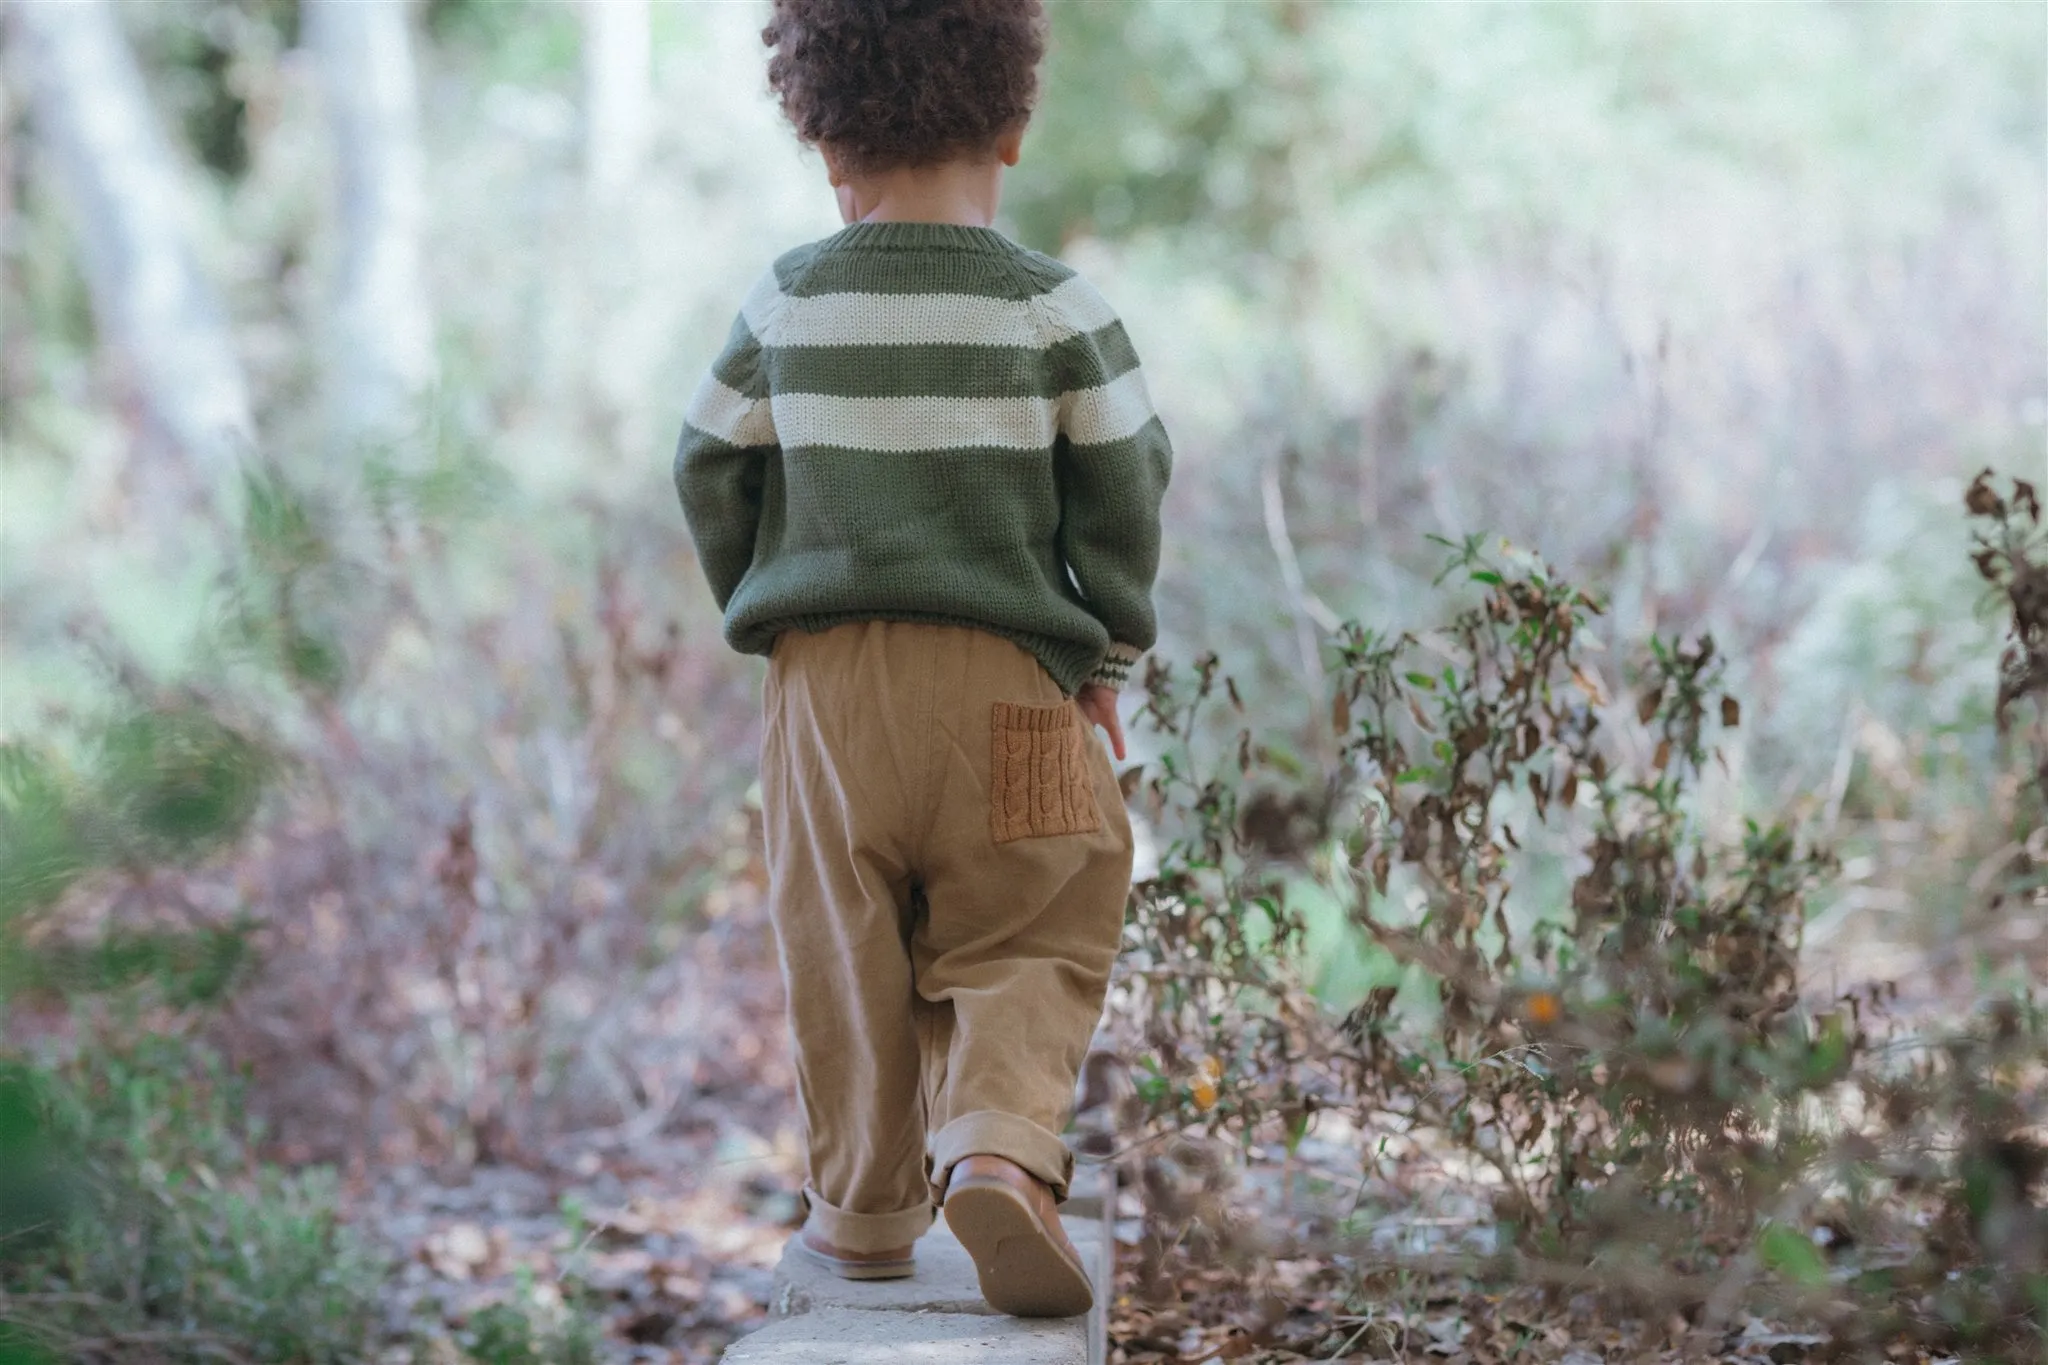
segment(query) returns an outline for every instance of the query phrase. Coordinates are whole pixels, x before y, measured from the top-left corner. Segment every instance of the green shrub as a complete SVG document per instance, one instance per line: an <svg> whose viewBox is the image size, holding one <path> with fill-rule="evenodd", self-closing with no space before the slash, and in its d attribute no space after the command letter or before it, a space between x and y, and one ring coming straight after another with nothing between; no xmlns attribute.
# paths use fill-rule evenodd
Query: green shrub
<svg viewBox="0 0 2048 1365"><path fill-rule="evenodd" d="M19 1349L40 1348L65 1359L91 1341L94 1358L144 1361L218 1359L224 1350L260 1361L335 1362L358 1360L369 1342L384 1268L340 1222L333 1173L318 1169L286 1174L252 1159L237 1085L208 1054L180 1039L157 1036L124 1047L88 1050L69 1063L46 1068L15 1061L0 1070L0 1142L9 1175L0 1194L0 1320Z"/></svg>
<svg viewBox="0 0 2048 1365"><path fill-rule="evenodd" d="M592 1318L570 1306L549 1313L520 1303L497 1303L472 1316L464 1334L467 1353L479 1365L591 1365L597 1358L598 1330Z"/></svg>
<svg viewBox="0 0 2048 1365"><path fill-rule="evenodd" d="M56 913L65 895L89 873L102 870L134 876L152 869L185 867L240 839L248 830L276 764L263 744L193 700L181 698L134 706L83 736L92 757L80 770L67 767L54 750L17 742L0 746L0 1007L24 993L89 994L153 981L172 1003L199 1003L219 997L247 959L249 925L237 919L138 924L92 921L89 929L61 921Z"/></svg>
<svg viewBox="0 0 2048 1365"><path fill-rule="evenodd" d="M74 807L51 758L23 743L0 743L0 933L30 913L53 903L92 863Z"/></svg>

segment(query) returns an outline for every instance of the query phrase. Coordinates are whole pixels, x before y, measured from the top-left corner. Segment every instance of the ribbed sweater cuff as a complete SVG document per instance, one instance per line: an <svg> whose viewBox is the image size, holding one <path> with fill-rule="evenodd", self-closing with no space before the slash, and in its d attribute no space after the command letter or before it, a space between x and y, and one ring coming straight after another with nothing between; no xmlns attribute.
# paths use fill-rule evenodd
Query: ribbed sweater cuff
<svg viewBox="0 0 2048 1365"><path fill-rule="evenodd" d="M1143 652L1134 646L1113 642L1109 647L1102 660L1085 682L1101 685L1120 692L1125 686L1135 665Z"/></svg>

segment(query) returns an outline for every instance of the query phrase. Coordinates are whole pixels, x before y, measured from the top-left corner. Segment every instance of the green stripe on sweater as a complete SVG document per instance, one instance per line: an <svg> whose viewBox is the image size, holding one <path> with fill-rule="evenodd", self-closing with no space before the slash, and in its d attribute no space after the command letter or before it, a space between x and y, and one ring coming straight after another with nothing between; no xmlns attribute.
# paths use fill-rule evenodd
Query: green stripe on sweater
<svg viewBox="0 0 2048 1365"><path fill-rule="evenodd" d="M935 396L948 397L1058 397L1062 392L1101 386L1137 367L1138 359L1119 322L1086 336L1074 337L1044 349L958 345L824 346L779 346L766 349L766 366L774 391L857 397Z"/></svg>
<svg viewBox="0 0 2048 1365"><path fill-rule="evenodd" d="M764 398L769 395L768 376L762 364L763 350L742 317L736 318L725 348L717 358L711 370L712 376L727 387L753 398Z"/></svg>

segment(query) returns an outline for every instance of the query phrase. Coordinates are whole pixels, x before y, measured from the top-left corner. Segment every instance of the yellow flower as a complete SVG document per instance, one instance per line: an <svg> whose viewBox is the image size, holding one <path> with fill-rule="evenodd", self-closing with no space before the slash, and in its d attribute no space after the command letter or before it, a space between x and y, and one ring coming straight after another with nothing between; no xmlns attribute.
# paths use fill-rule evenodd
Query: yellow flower
<svg viewBox="0 0 2048 1365"><path fill-rule="evenodd" d="M1219 1059L1211 1055L1203 1058L1190 1085L1191 1096L1197 1109L1204 1112L1214 1107L1219 1097L1218 1085L1223 1075L1223 1065Z"/></svg>
<svg viewBox="0 0 2048 1365"><path fill-rule="evenodd" d="M1538 1026L1545 1027L1555 1024L1562 1017L1563 1011L1562 1003L1557 996L1548 992L1536 992L1529 997L1527 1004L1527 1015L1530 1021Z"/></svg>

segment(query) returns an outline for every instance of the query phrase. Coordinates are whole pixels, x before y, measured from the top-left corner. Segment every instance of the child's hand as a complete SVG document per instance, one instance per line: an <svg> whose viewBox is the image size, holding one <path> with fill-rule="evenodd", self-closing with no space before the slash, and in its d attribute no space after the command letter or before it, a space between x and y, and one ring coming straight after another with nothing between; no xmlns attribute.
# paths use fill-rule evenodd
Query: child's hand
<svg viewBox="0 0 2048 1365"><path fill-rule="evenodd" d="M1092 723L1102 728L1109 738L1114 755L1120 762L1126 758L1125 742L1117 709L1117 691L1100 683L1086 683L1077 691L1075 699L1085 717Z"/></svg>

